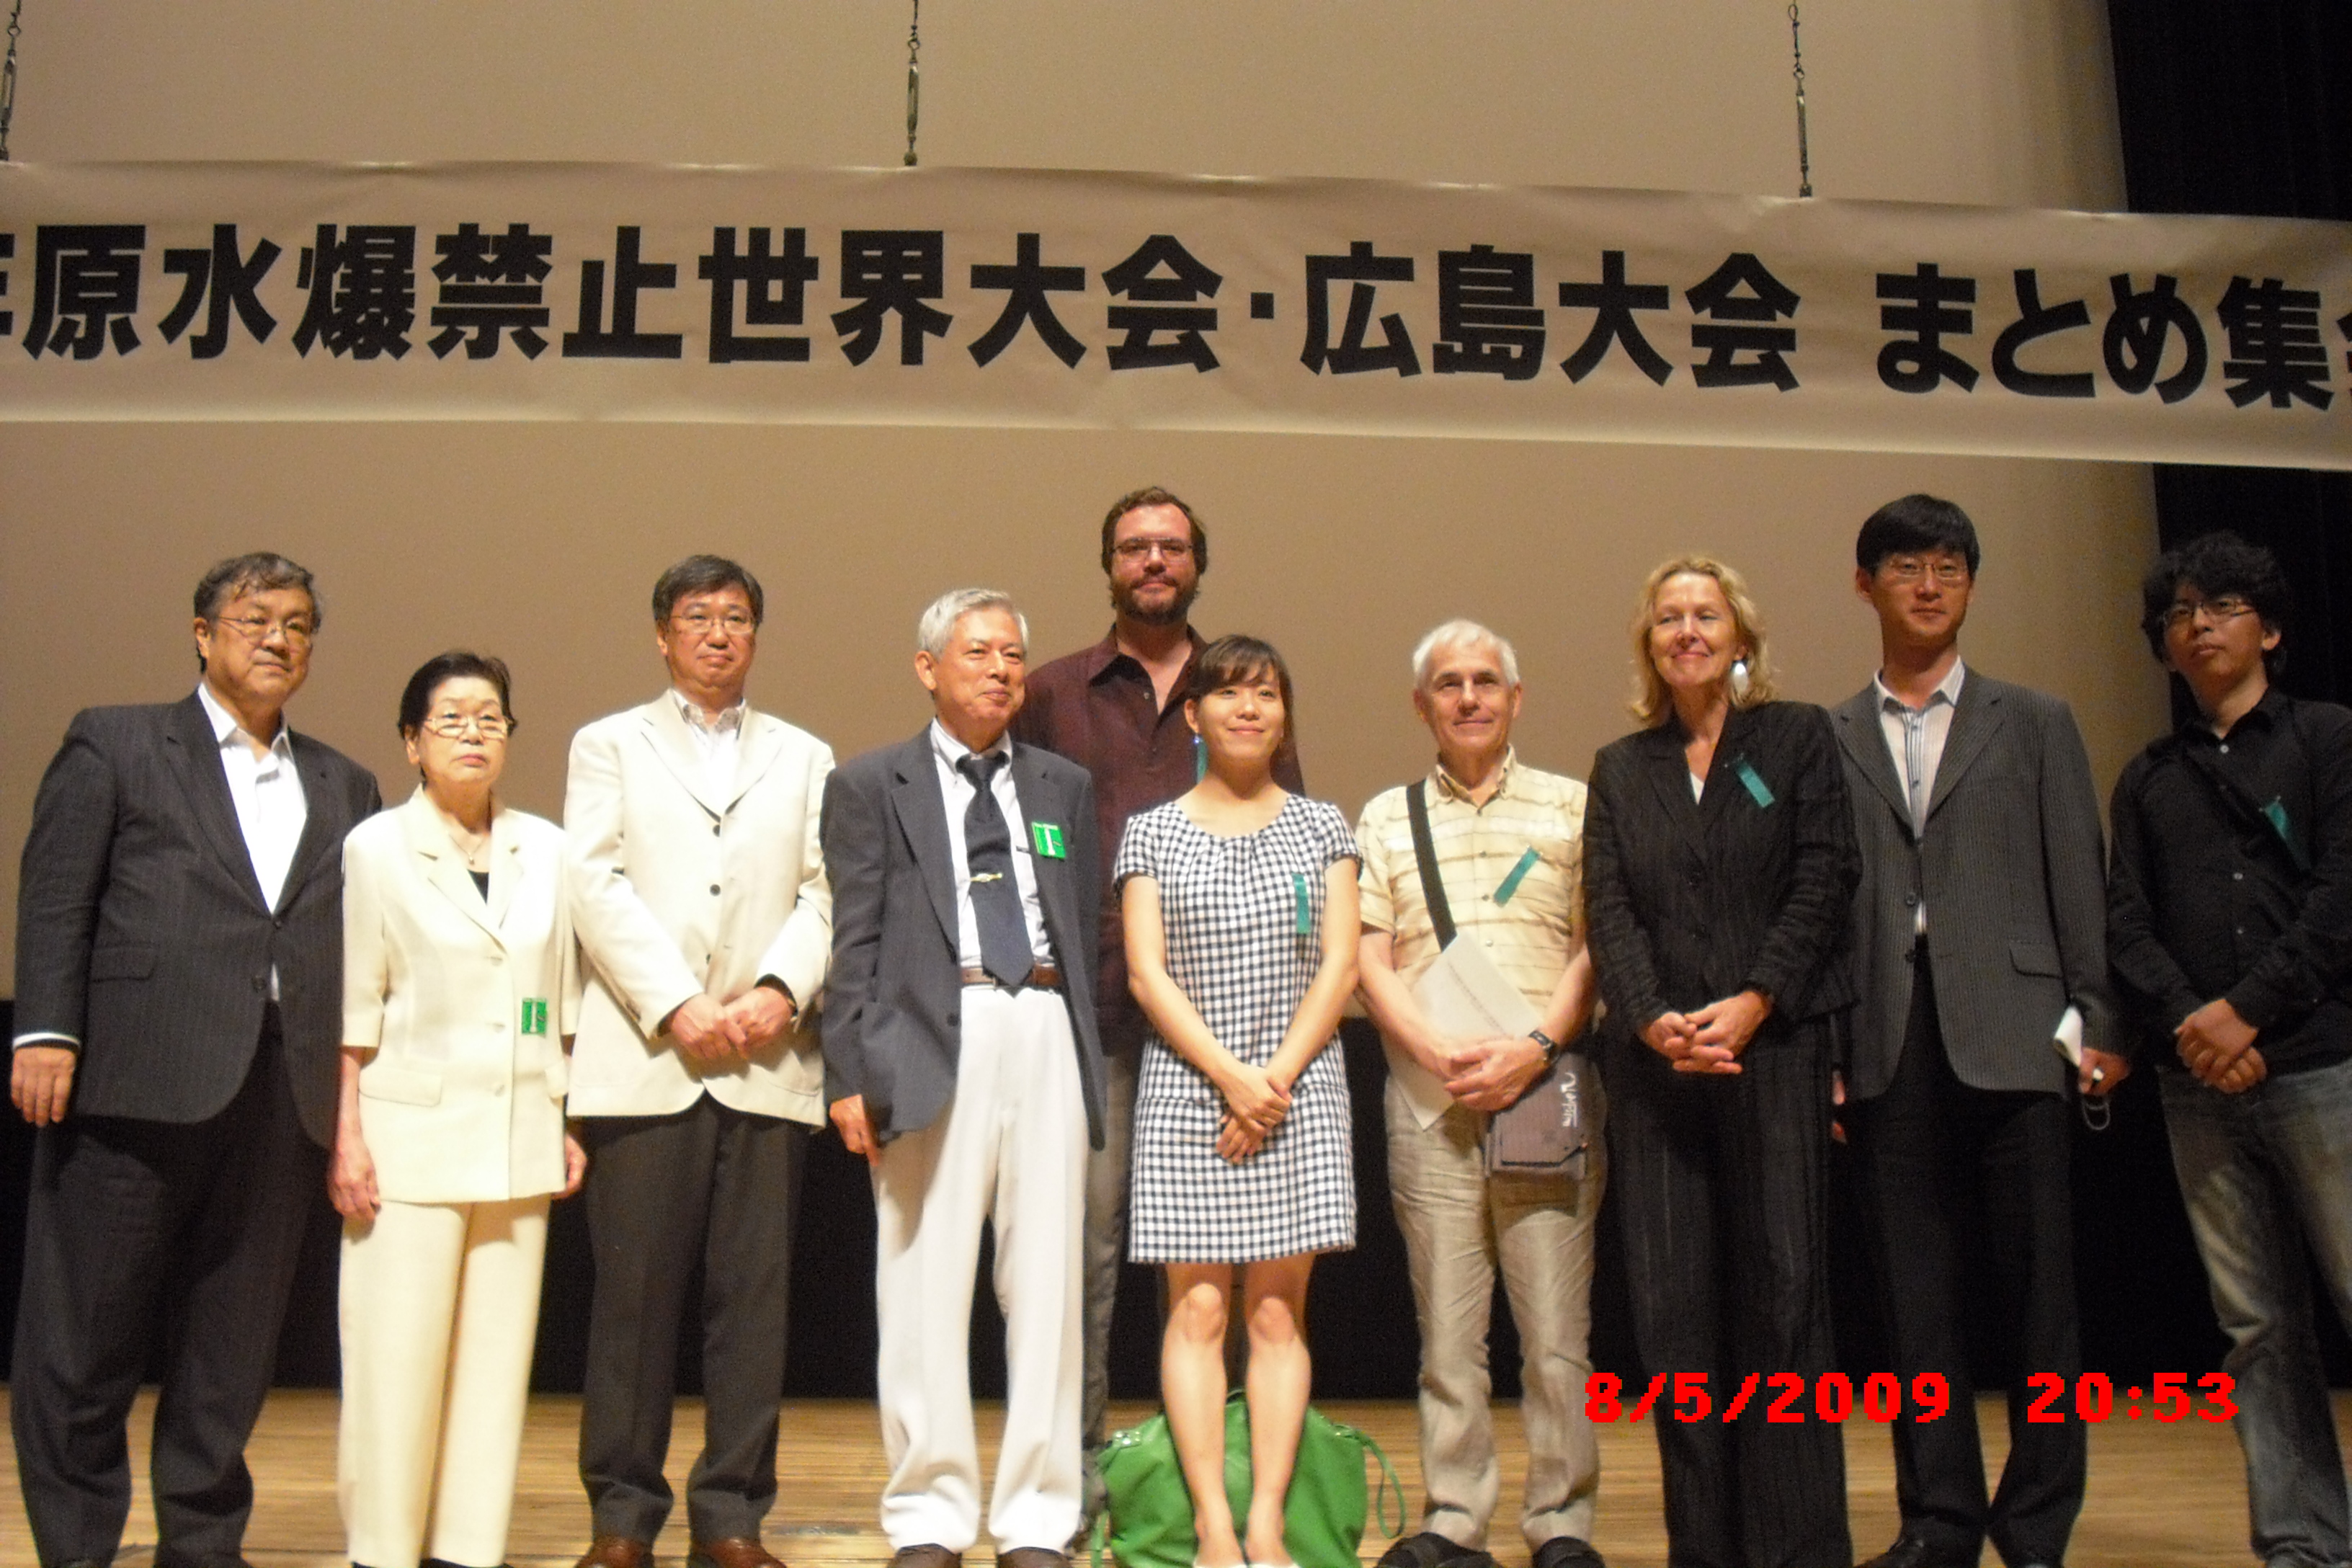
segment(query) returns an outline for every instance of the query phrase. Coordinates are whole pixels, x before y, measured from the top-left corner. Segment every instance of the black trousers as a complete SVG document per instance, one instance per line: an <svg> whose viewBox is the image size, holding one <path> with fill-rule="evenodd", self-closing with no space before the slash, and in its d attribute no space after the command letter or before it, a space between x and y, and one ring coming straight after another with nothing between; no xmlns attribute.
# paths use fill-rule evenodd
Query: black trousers
<svg viewBox="0 0 2352 1568"><path fill-rule="evenodd" d="M78 1115L43 1129L37 1139L12 1378L11 1420L23 1495L41 1563L110 1559L119 1547L131 1500L127 1418L161 1331L162 1387L153 1424L151 1468L162 1565L199 1564L239 1555L254 1495L244 1451L270 1385L281 1326L306 1226L324 1197L325 1152L303 1132L291 1092L274 1007L246 1080L226 1109L205 1121L184 1124Z"/></svg>
<svg viewBox="0 0 2352 1568"><path fill-rule="evenodd" d="M688 1482L688 1521L695 1542L756 1536L776 1494L775 1454L786 1345L792 1247L810 1129L795 1122L732 1110L706 1095L685 1111L664 1117L586 1119L581 1135L591 1158L584 1199L595 1268L580 1438L580 1470L592 1505L593 1531L650 1542L658 1536L674 1500L663 1472L670 1435L679 1339L689 1281L701 1272L705 1443Z"/></svg>
<svg viewBox="0 0 2352 1568"><path fill-rule="evenodd" d="M1848 1110L1863 1203L1894 1367L1907 1390L1901 1418L1892 1427L1903 1531L1926 1542L1939 1559L1972 1563L1988 1536L2009 1564L2061 1562L2084 1495L2088 1436L2074 1412L2074 1384L2082 1368L2073 1267L2070 1107L2061 1094L1989 1092L1962 1084L1948 1062L1934 1003L1934 980L1921 950L1903 1052L1886 1091ZM1989 1503L1969 1367L1964 1303L1990 1293L1997 1321L2014 1326L2007 1400L2011 1447L1998 1488ZM1946 1415L1928 1424L1912 1420L1911 1380L1929 1372L1946 1378L1951 1401ZM2067 1394L2049 1406L2060 1422L2028 1422L2030 1373L2063 1377Z"/></svg>
<svg viewBox="0 0 2352 1568"><path fill-rule="evenodd" d="M1812 1418L1815 1384L1835 1367L1826 1267L1830 1080L1826 1025L1769 1026L1745 1054L1739 1076L1680 1075L1647 1047L1613 1030L1606 1062L1612 1180L1639 1352L1647 1374L1667 1373L1670 1384L1649 1415L1660 1446L1671 1568L1848 1568L1853 1556L1846 1520L1842 1428ZM1671 1409L1674 1373L1703 1373L1712 1409L1702 1420L1679 1421ZM1760 1380L1790 1373L1805 1381L1800 1423L1767 1421L1773 1391ZM1760 1373L1759 1389L1734 1423L1720 1418L1748 1373Z"/></svg>

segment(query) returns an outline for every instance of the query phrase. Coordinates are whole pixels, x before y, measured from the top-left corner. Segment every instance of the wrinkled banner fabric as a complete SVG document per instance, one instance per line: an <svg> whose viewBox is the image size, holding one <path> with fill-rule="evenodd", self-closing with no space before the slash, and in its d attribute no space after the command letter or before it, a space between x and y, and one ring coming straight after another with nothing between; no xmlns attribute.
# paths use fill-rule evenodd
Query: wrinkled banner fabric
<svg viewBox="0 0 2352 1568"><path fill-rule="evenodd" d="M560 164L385 166L197 164L0 165L0 417L18 421L601 419L1223 430L1844 448L2352 468L2352 226L2305 221L2143 216L1621 191L972 170L824 171Z"/></svg>

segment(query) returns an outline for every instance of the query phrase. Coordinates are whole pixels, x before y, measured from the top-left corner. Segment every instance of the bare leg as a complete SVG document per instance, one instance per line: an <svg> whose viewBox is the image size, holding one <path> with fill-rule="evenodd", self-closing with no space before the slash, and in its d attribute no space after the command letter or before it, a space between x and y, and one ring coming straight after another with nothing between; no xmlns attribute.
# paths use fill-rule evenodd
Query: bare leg
<svg viewBox="0 0 2352 1568"><path fill-rule="evenodd" d="M1303 1254L1244 1265L1243 1292L1251 1350L1246 1385L1251 1418L1253 1492L1243 1543L1246 1560L1264 1568L1292 1563L1284 1534L1285 1507L1309 1395L1312 1368L1303 1331L1304 1309L1314 1256Z"/></svg>
<svg viewBox="0 0 2352 1568"><path fill-rule="evenodd" d="M1161 1355L1163 1400L1180 1464L1194 1502L1198 1563L1207 1568L1237 1568L1244 1557L1224 1486L1224 1402L1227 1389L1223 1345L1233 1267L1223 1264L1170 1264L1167 1268L1169 1311Z"/></svg>

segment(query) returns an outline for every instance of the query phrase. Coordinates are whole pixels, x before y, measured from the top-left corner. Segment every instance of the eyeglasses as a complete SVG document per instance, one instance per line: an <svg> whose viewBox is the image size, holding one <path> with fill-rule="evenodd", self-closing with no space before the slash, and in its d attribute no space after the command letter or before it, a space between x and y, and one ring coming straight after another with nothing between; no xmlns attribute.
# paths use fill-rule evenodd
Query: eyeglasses
<svg viewBox="0 0 2352 1568"><path fill-rule="evenodd" d="M2179 601L2167 607L2161 617L2162 625L2168 630L2187 626L2202 611L2209 625L2217 626L2256 612L2254 606L2241 595L2228 595L2198 601Z"/></svg>
<svg viewBox="0 0 2352 1568"><path fill-rule="evenodd" d="M257 616L214 617L215 626L233 629L245 640L257 646L266 644L273 633L280 634L290 647L309 647L315 636L315 623L305 617L277 619Z"/></svg>
<svg viewBox="0 0 2352 1568"><path fill-rule="evenodd" d="M722 630L730 637L749 637L756 630L757 623L750 615L740 611L730 611L718 616L699 610L673 616L673 624L698 637L706 636L715 630Z"/></svg>
<svg viewBox="0 0 2352 1568"><path fill-rule="evenodd" d="M436 735L447 739L460 739L470 729L476 731L486 740L500 740L508 736L513 729L513 721L500 714L463 713L452 710L433 714L424 721L422 728Z"/></svg>
<svg viewBox="0 0 2352 1568"><path fill-rule="evenodd" d="M1126 563L1141 563L1156 551L1171 563L1188 561L1193 553L1193 546L1187 541L1147 538L1124 540L1113 547L1113 553Z"/></svg>
<svg viewBox="0 0 2352 1568"><path fill-rule="evenodd" d="M1964 560L1940 558L1931 561L1911 556L1889 557L1883 564L1882 570L1895 582L1906 584L1916 584L1923 577L1932 575L1938 586L1956 587L1968 583L1970 574Z"/></svg>

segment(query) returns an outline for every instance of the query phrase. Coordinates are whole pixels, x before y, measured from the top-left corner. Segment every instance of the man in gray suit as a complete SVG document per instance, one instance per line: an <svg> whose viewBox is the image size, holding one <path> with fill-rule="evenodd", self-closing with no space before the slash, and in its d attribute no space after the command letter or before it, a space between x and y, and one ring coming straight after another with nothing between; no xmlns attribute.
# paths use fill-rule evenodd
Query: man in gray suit
<svg viewBox="0 0 2352 1568"><path fill-rule="evenodd" d="M285 726L281 710L304 681L320 616L310 573L284 557L261 552L221 562L196 586L193 630L202 675L195 692L177 703L89 709L77 715L40 785L20 876L12 1100L38 1132L12 1376L12 1422L23 1496L44 1568L108 1563L118 1549L131 1499L126 1420L161 1325L163 1367L151 1459L161 1568L213 1568L237 1563L254 1491L242 1452L265 1399L305 1224L324 1199L325 1149L333 1132L341 1024L341 839L380 806L376 780L353 762Z"/></svg>
<svg viewBox="0 0 2352 1568"><path fill-rule="evenodd" d="M1005 1426L987 1521L1004 1568L1059 1568L1080 1516L1081 1247L1087 1150L1103 1143L1103 1068L1093 993L1101 890L1093 791L1086 771L1050 752L1013 742L1006 731L1023 700L1027 626L1004 594L968 588L943 595L920 617L915 673L934 699L935 721L910 741L858 757L827 780L821 833L835 898L834 956L822 1033L832 1119L849 1148L870 1162L877 1209L878 1395L889 1475L880 1515L898 1568L952 1568L979 1535L981 1484L967 1368L971 1296L983 1222L993 1224L1009 1378Z"/></svg>
<svg viewBox="0 0 2352 1568"><path fill-rule="evenodd" d="M1858 996L1843 1088L1895 1371L1906 1382L1933 1373L1948 1385L1949 1411L1936 1422L1916 1422L1909 1401L1894 1427L1901 1536L1864 1568L1970 1568L1988 1535L2011 1568L2060 1563L2084 1492L2086 1435L2066 1402L2061 1422L2028 1421L2029 1373L2073 1379L2081 1371L2072 1262L2068 1077L2093 1097L2110 1092L2127 1068L2111 1053L2099 808L2081 737L2063 701L1966 669L1957 647L1980 558L1974 526L1957 504L1912 494L1874 512L1857 537L1855 588L1881 622L1882 668L1861 692L1833 710L1864 863L1853 925ZM2017 1325L2007 1465L1989 1503L1969 1376L1963 1307L1978 1268L1990 1272L2000 1322ZM2063 1031L2079 1042L2081 1067L2072 1075L2054 1043Z"/></svg>

